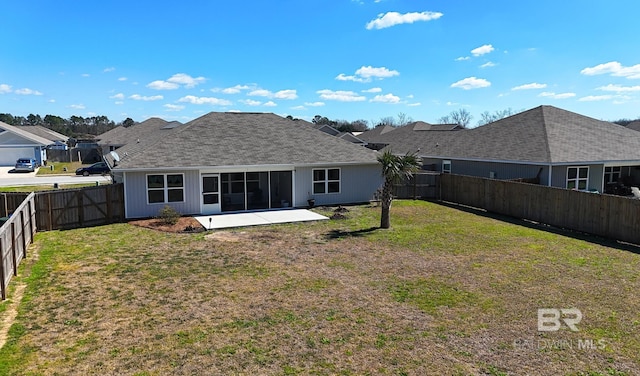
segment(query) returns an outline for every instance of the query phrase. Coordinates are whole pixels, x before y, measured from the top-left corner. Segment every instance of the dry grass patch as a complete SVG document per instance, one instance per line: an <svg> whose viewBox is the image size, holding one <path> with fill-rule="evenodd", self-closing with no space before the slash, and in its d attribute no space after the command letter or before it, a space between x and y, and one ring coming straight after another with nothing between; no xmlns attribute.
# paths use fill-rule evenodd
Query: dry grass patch
<svg viewBox="0 0 640 376"><path fill-rule="evenodd" d="M632 375L640 366L638 277L639 255L624 250L521 226L430 203L400 201L392 209L392 230L376 230L380 208L351 207L346 220L258 227L198 234L171 234L124 224L36 235L41 257L31 268L24 299L6 345L0 352L0 373L9 374L326 374L453 375L514 374ZM576 333L565 330L540 335L537 331L537 308L580 308L585 316ZM603 349L526 346L527 342L573 344L589 339L606 341Z"/></svg>

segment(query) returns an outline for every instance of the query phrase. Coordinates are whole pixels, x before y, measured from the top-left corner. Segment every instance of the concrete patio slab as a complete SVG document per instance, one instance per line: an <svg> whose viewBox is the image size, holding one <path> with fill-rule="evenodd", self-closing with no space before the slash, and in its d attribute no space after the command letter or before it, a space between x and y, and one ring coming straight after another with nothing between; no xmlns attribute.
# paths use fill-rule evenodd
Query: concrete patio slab
<svg viewBox="0 0 640 376"><path fill-rule="evenodd" d="M243 213L224 214L204 216L193 216L207 229L220 229L250 226L309 221L325 220L329 218L305 209L285 209L283 210Z"/></svg>

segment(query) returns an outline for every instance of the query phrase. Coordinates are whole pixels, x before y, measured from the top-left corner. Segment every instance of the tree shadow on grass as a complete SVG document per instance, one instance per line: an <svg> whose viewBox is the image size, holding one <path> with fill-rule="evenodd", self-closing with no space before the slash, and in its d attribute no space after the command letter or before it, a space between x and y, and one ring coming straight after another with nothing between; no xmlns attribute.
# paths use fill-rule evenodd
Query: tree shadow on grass
<svg viewBox="0 0 640 376"><path fill-rule="evenodd" d="M329 240L338 239L349 237L361 237L380 229L380 227L371 227L370 228L351 231L347 231L339 229L332 230L325 234L325 238Z"/></svg>

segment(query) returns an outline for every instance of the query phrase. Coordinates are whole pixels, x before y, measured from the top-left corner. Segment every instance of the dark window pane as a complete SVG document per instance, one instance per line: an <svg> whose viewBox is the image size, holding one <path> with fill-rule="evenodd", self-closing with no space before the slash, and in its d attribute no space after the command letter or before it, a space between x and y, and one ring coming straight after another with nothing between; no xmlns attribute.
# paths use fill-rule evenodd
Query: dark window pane
<svg viewBox="0 0 640 376"><path fill-rule="evenodd" d="M258 180L259 178L259 173L256 172L246 173L246 179L249 180Z"/></svg>
<svg viewBox="0 0 640 376"><path fill-rule="evenodd" d="M181 175L167 175L167 186L170 187L183 187L183 175L179 174Z"/></svg>
<svg viewBox="0 0 640 376"><path fill-rule="evenodd" d="M244 179L244 173L233 173L231 174L230 175L230 179L234 181L243 181Z"/></svg>
<svg viewBox="0 0 640 376"><path fill-rule="evenodd" d="M340 170L338 169L329 169L328 172L328 180L340 180Z"/></svg>
<svg viewBox="0 0 640 376"><path fill-rule="evenodd" d="M148 175L147 178L147 187L150 188L163 188L164 186L164 176L162 175Z"/></svg>
<svg viewBox="0 0 640 376"><path fill-rule="evenodd" d="M577 176L577 169L575 168L569 168L568 171L568 179L575 179Z"/></svg>
<svg viewBox="0 0 640 376"><path fill-rule="evenodd" d="M218 192L218 178L216 177L204 177L203 180L203 191L206 192Z"/></svg>
<svg viewBox="0 0 640 376"><path fill-rule="evenodd" d="M232 182L231 185L231 193L243 193L244 191L244 182Z"/></svg>
<svg viewBox="0 0 640 376"><path fill-rule="evenodd" d="M206 194L203 196L203 200L204 204L218 204L219 202L219 195L217 194Z"/></svg>
<svg viewBox="0 0 640 376"><path fill-rule="evenodd" d="M313 181L324 181L325 179L325 170L313 170Z"/></svg>
<svg viewBox="0 0 640 376"><path fill-rule="evenodd" d="M576 183L575 180L570 180L569 182L568 180L567 187L569 189L574 189L576 187Z"/></svg>
<svg viewBox="0 0 640 376"><path fill-rule="evenodd" d="M328 185L328 193L339 193L340 190L340 186L339 182L329 182Z"/></svg>
<svg viewBox="0 0 640 376"><path fill-rule="evenodd" d="M182 202L183 200L183 189L169 189L168 192L168 202Z"/></svg>
<svg viewBox="0 0 640 376"><path fill-rule="evenodd" d="M313 193L316 194L320 194L325 193L325 183L323 182L321 183L314 183L313 186Z"/></svg>
<svg viewBox="0 0 640 376"><path fill-rule="evenodd" d="M579 171L579 177L582 178L587 178L588 174L588 168L581 168Z"/></svg>
<svg viewBox="0 0 640 376"><path fill-rule="evenodd" d="M164 191L162 190L149 190L148 193L148 202L151 203L160 203L164 202Z"/></svg>
<svg viewBox="0 0 640 376"><path fill-rule="evenodd" d="M584 180L580 180L578 183L578 189L582 190L586 190L587 188L587 182Z"/></svg>

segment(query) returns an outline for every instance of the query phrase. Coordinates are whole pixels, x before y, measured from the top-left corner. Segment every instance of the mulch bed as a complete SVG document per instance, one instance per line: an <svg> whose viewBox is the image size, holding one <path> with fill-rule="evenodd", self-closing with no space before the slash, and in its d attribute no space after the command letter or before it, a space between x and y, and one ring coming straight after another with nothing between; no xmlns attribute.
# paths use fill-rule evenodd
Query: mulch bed
<svg viewBox="0 0 640 376"><path fill-rule="evenodd" d="M128 223L136 226L143 227L165 232L178 233L196 233L205 231L205 229L194 217L180 217L175 224L169 224L161 219L155 218L151 218L147 219L131 221Z"/></svg>

